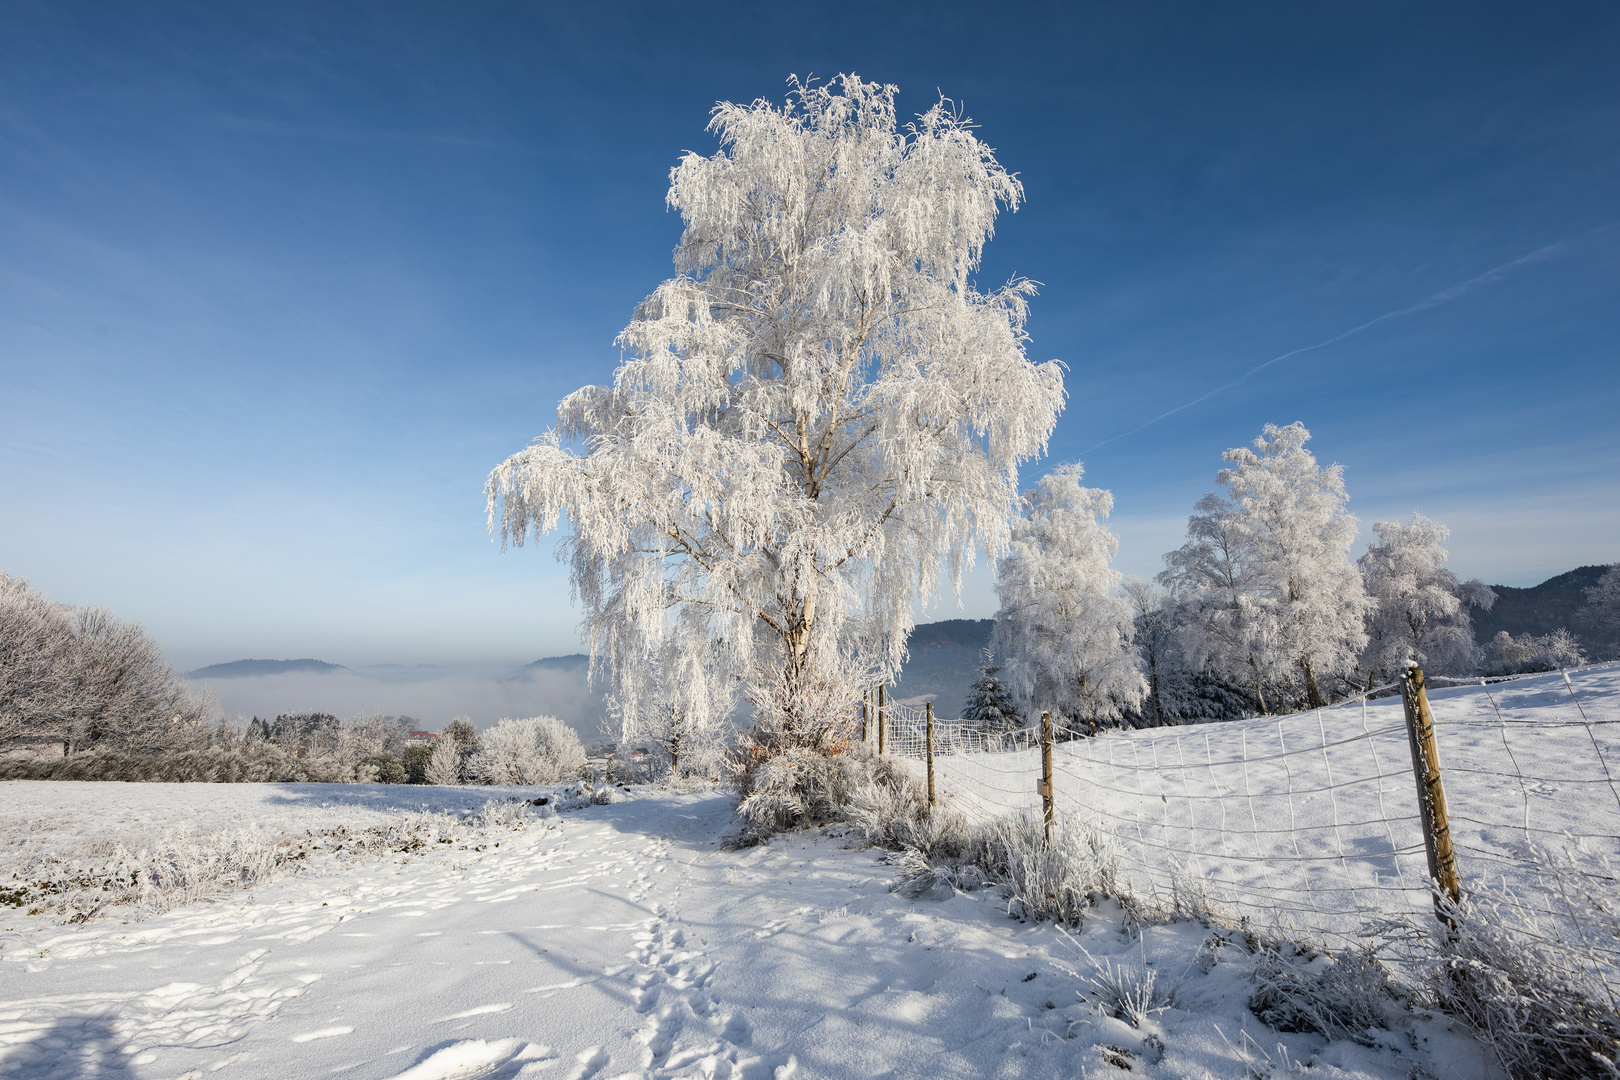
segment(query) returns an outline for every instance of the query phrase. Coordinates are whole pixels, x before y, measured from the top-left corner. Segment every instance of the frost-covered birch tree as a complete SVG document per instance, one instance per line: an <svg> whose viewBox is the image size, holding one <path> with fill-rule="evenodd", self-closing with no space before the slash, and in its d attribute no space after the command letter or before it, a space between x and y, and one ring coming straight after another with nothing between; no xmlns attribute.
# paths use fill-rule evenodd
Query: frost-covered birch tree
<svg viewBox="0 0 1620 1080"><path fill-rule="evenodd" d="M1119 547L1117 537L1102 524L1113 508L1111 492L1082 486L1083 467L1077 463L1057 467L1022 497L1023 515L1014 523L1011 547L998 566L997 592L1000 600L991 646L1006 659L1007 683L1029 717L1046 710L1095 724L1115 720L1140 704L1147 689L1132 647L1133 613L1129 600L1113 594L1123 576L1110 565Z"/></svg>
<svg viewBox="0 0 1620 1080"><path fill-rule="evenodd" d="M1266 710L1266 686L1299 686L1312 708L1327 703L1320 684L1329 676L1348 678L1367 639L1363 624L1370 602L1349 553L1357 532L1355 518L1347 512L1342 466L1320 467L1305 445L1311 434L1298 422L1282 428L1268 423L1252 448L1231 448L1223 456L1233 467L1220 470L1216 480L1229 494L1205 496L1190 519L1188 544L1168 555L1161 581L1175 592L1183 610L1189 645L1203 663L1237 683L1252 686Z"/></svg>
<svg viewBox="0 0 1620 1080"><path fill-rule="evenodd" d="M713 641L716 676L747 685L765 713L814 697L835 683L895 674L918 598L935 596L943 577L956 587L977 546L998 554L1006 544L1017 498L1016 466L1043 449L1064 399L1060 364L1028 361L1024 326L1033 283L1020 279L983 293L972 279L1000 208L1016 209L1023 189L945 100L905 126L897 122L893 88L842 75L823 87L793 82L786 105L720 103L709 124L721 147L712 157L688 153L672 171L667 202L685 221L673 276L644 301L619 337L623 358L610 387L585 387L561 402L557 427L494 469L486 485L491 526L509 544L569 524L558 555L569 562L594 666L606 664L626 716L646 715L637 702L649 687L628 673L661 653L668 635L698 633ZM778 717L781 739L793 746L826 742L827 719Z"/></svg>
<svg viewBox="0 0 1620 1080"><path fill-rule="evenodd" d="M1450 553L1442 546L1449 536L1449 528L1415 512L1409 523L1379 522L1373 526L1376 540L1358 561L1366 591L1373 603L1367 619L1368 641L1361 658L1371 686L1375 680L1394 680L1412 658L1430 672L1438 674L1463 674L1475 667L1477 650L1468 608L1473 605L1489 611L1496 594L1476 578L1464 582L1444 566Z"/></svg>
<svg viewBox="0 0 1620 1080"><path fill-rule="evenodd" d="M1171 594L1178 640L1185 662L1193 671L1206 671L1219 680L1251 690L1264 713L1271 710L1265 689L1272 664L1271 643L1258 606L1259 572L1256 558L1238 523L1236 506L1213 492L1200 499L1189 519L1187 543L1164 556L1167 569L1156 578Z"/></svg>

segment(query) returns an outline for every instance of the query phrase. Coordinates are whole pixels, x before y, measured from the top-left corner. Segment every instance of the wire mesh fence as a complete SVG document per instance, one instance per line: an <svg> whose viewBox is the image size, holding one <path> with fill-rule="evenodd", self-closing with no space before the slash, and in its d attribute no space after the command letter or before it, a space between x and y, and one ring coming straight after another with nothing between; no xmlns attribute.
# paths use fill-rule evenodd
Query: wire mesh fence
<svg viewBox="0 0 1620 1080"><path fill-rule="evenodd" d="M1402 699L1369 694L1328 708L1279 717L1136 731L1108 731L1094 738L1060 728L1054 754L1056 808L1095 825L1112 840L1126 881L1141 895L1162 896L1191 887L1232 915L1334 944L1360 943L1378 927L1431 912L1432 892ZM1620 962L1620 664L1486 683L1481 681L1429 691L1454 844L1467 896L1492 898L1521 932L1567 952L1572 950L1613 977ZM1040 756L1031 731L997 736L957 720L934 718L935 765L941 792L967 813L986 816L1037 809ZM926 754L924 709L891 703L885 711L888 752L919 759Z"/></svg>

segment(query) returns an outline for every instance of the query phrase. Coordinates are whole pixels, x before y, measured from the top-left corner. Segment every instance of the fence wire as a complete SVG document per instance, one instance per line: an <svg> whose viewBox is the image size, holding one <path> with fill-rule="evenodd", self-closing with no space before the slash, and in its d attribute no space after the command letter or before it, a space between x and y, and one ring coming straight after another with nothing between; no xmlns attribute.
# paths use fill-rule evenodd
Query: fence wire
<svg viewBox="0 0 1620 1080"><path fill-rule="evenodd" d="M1165 897L1191 886L1219 908L1255 923L1341 945L1364 942L1376 927L1431 914L1432 894L1401 698L1370 694L1326 708L1281 717L1099 734L1061 732L1053 752L1056 809L1094 824L1112 840L1129 886L1144 896ZM1526 935L1599 966L1612 982L1620 964L1620 664L1604 664L1567 672L1429 689L1452 833L1466 894L1502 904ZM1034 729L1005 735L982 732L962 720L934 718L935 781L958 808L982 817L1039 809L1040 754ZM885 709L888 753L920 759L926 755L925 709L891 702Z"/></svg>

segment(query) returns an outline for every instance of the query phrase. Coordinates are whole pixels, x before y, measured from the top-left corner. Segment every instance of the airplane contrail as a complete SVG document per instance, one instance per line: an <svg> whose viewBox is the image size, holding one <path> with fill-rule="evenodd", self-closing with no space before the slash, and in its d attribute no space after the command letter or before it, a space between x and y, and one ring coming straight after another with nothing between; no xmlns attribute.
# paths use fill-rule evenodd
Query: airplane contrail
<svg viewBox="0 0 1620 1080"><path fill-rule="evenodd" d="M1104 440L1081 452L1082 457L1103 446L1135 434L1175 414L1192 407L1241 383L1261 371L1279 362L1333 345L1381 323L1442 305L1465 295L1480 286L1491 283L1510 271L1527 263L1545 259L1569 244L1567 239L1549 244L1530 253L1500 265L1462 283L1437 292L1415 304L1385 313L1320 342L1286 352L1254 366L1233 380L1212 389L1194 399L1160 414L1131 430ZM1603 232L1612 224L1593 231Z"/></svg>

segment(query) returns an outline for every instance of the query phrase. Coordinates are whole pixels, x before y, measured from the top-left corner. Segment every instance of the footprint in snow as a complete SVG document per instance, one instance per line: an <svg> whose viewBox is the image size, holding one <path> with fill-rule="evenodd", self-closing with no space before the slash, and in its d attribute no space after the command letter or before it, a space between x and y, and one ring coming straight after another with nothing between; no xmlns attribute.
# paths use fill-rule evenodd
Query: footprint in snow
<svg viewBox="0 0 1620 1080"><path fill-rule="evenodd" d="M685 932L660 918L649 921L634 937L641 970L628 976L638 1010L648 1018L638 1036L644 1047L642 1067L660 1076L700 1075L711 1080L726 1080L761 1061L743 1050L752 1042L751 1028L741 1013L723 1010L717 997L708 989L717 966L699 949L689 948L691 941Z"/></svg>
<svg viewBox="0 0 1620 1080"><path fill-rule="evenodd" d="M609 1056L602 1048L593 1046L581 1051L576 1057L576 1067L566 1075L566 1080L586 1080L606 1066L609 1060Z"/></svg>
<svg viewBox="0 0 1620 1080"><path fill-rule="evenodd" d="M390 1080L446 1080L474 1076L487 1077L525 1077L536 1072L536 1063L543 1063L557 1056L549 1047L514 1038L498 1040L465 1040L440 1049L421 1062L395 1076ZM583 1073L573 1080L582 1080L590 1073Z"/></svg>

